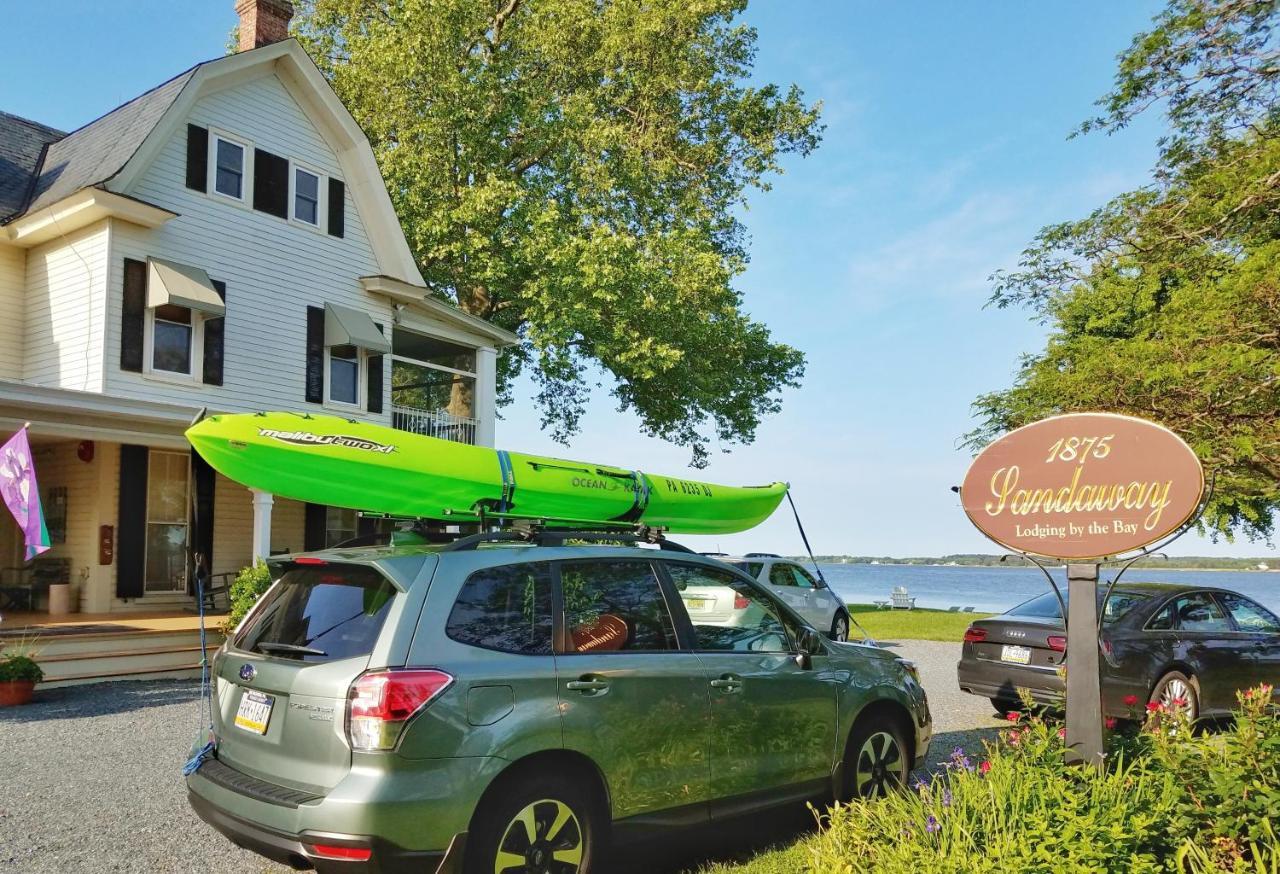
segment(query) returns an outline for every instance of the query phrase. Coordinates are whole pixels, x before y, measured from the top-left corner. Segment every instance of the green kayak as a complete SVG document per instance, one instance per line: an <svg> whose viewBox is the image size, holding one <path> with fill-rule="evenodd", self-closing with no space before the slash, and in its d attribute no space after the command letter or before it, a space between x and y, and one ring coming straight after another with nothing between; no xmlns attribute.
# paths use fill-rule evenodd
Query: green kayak
<svg viewBox="0 0 1280 874"><path fill-rule="evenodd" d="M757 487L733 487L606 466L479 447L330 416L271 412L212 416L192 426L185 434L197 452L219 473L246 486L296 500L403 517L463 522L505 518L541 519L550 523L660 527L676 533L725 534L746 530L762 522L775 510L787 491L784 482Z"/></svg>

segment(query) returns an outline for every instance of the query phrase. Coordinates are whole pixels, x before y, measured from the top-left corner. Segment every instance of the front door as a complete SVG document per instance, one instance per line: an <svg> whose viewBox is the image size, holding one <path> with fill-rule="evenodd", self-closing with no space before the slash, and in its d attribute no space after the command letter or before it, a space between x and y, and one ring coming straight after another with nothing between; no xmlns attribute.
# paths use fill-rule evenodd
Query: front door
<svg viewBox="0 0 1280 874"><path fill-rule="evenodd" d="M810 666L802 667L795 658L796 622L781 612L768 596L735 574L697 564L665 562L676 589L723 587L748 606L725 623L692 618L692 629L711 695L711 790L716 799L744 798L792 787L798 791L820 790L833 772L836 753L837 686L826 668L826 656L815 656Z"/></svg>
<svg viewBox="0 0 1280 874"><path fill-rule="evenodd" d="M708 796L710 707L708 686L698 656L680 649L668 599L650 561L641 559L602 559L558 563L559 593L565 621L556 654L564 745L587 755L602 769L608 785L615 819L674 808L686 808L693 819L705 818L704 804Z"/></svg>

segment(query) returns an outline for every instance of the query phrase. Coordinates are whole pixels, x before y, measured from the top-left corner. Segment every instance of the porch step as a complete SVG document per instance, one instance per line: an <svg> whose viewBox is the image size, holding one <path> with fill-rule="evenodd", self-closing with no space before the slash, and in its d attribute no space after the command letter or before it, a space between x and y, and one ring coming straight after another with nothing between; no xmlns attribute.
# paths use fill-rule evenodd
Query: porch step
<svg viewBox="0 0 1280 874"><path fill-rule="evenodd" d="M87 633L58 635L40 639L35 644L37 659L46 677L41 685L50 687L116 679L149 679L172 676L199 677L201 646L197 630L137 630L109 633ZM210 654L221 645L224 636L211 628L207 633L207 644Z"/></svg>
<svg viewBox="0 0 1280 874"><path fill-rule="evenodd" d="M55 688L101 682L127 680L180 679L199 679L201 666L198 662L194 664L187 664L169 667L151 668L140 668L125 670L116 669L107 673L87 673L68 676L55 680L46 680L37 685L37 695L40 689Z"/></svg>

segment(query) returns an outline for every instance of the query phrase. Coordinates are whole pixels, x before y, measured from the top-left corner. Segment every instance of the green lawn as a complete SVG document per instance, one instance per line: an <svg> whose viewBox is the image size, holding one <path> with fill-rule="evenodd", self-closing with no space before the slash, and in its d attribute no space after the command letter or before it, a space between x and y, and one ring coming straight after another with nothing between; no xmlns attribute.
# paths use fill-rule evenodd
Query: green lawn
<svg viewBox="0 0 1280 874"><path fill-rule="evenodd" d="M862 625L873 638L888 640L911 639L960 642L967 627L975 619L992 615L984 613L963 613L926 609L899 610L883 609L864 604L849 604L848 608L853 619ZM851 638L858 639L857 628L853 627L850 634Z"/></svg>

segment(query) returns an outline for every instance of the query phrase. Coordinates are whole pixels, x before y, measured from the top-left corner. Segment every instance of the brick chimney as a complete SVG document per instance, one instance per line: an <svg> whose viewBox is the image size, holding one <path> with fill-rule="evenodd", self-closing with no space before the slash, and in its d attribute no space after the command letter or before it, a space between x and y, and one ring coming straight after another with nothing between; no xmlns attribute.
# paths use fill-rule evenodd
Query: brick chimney
<svg viewBox="0 0 1280 874"><path fill-rule="evenodd" d="M235 8L239 18L239 51L244 51L288 39L289 23L295 11L291 0L237 0Z"/></svg>

